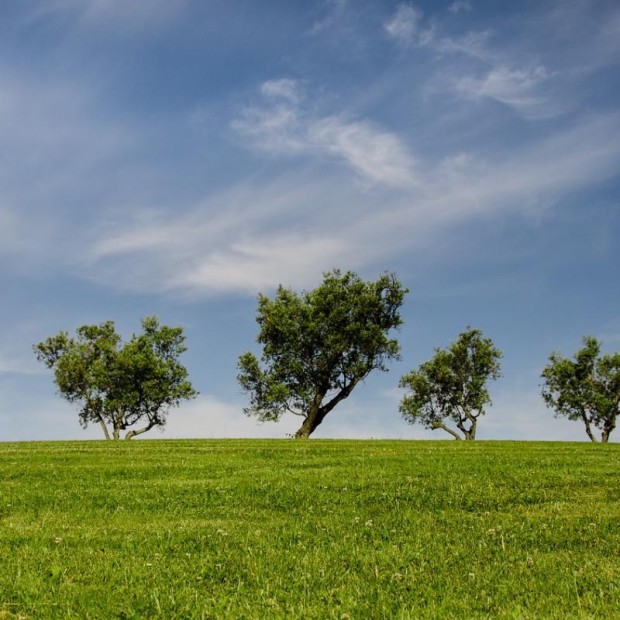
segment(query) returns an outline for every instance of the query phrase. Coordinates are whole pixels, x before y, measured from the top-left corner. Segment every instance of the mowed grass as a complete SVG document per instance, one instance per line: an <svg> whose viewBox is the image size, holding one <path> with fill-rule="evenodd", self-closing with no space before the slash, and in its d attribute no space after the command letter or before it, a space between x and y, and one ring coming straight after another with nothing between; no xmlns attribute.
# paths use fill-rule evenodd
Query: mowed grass
<svg viewBox="0 0 620 620"><path fill-rule="evenodd" d="M279 440L159 440L126 442L0 443L0 619L19 618L620 618L620 446L566 443Z"/></svg>

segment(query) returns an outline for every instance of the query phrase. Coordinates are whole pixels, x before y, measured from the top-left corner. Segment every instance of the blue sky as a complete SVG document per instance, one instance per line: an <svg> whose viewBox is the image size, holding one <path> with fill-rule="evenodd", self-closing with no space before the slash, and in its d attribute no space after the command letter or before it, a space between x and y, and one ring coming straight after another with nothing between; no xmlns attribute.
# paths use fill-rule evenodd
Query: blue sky
<svg viewBox="0 0 620 620"><path fill-rule="evenodd" d="M492 385L493 405L480 425L479 437L503 439L585 439L581 426L554 418L539 396L539 375L552 349L572 355L586 333L603 339L607 352L620 349L620 210L618 201L620 152L620 5L613 0L396 2L376 0L3 0L0 9L0 281L2 288L0 347L0 440L99 438L100 429L81 430L76 411L55 394L51 373L35 361L31 345L62 330L113 318L125 337L138 329L140 316L156 313L164 323L185 326L189 347L185 360L200 398L171 412L166 430L150 437L281 437L295 430L298 418L262 425L241 414L246 400L235 381L238 354L254 347L257 292L271 293L279 282L299 289L317 286L324 271L337 267L373 279L385 271L394 271L411 291L403 309L405 323L399 335L403 357L388 373L372 376L322 424L315 437L443 438L402 421L398 413L398 378L455 339L468 325L479 327L504 351L504 378Z"/></svg>

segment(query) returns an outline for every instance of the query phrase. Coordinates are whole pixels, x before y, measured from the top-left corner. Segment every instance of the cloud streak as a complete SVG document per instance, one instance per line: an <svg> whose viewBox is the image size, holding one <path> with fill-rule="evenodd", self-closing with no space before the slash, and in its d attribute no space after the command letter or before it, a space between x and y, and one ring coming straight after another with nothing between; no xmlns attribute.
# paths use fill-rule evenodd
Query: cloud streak
<svg viewBox="0 0 620 620"><path fill-rule="evenodd" d="M495 218L512 214L537 218L569 193L613 175L620 161L620 147L614 138L619 118L612 114L588 120L557 135L512 152L509 156L488 162L465 152L446 157L436 165L420 163L424 175L415 187L393 190L388 187L371 190L350 183L348 177L331 169L312 168L286 172L278 183L264 185L259 180L213 199L183 215L169 216L120 228L99 239L91 251L91 267L96 274L111 269L108 278L127 287L171 293L177 291L198 295L240 291L250 293L275 287L279 282L302 286L315 281L318 273L337 265L360 269L377 263L389 264L401 254L429 254L437 237L452 234L459 226L480 218ZM334 142L341 125L333 128L311 121L313 130L329 131ZM297 150L285 149L271 152L283 159L298 157ZM291 217L297 223L290 228Z"/></svg>
<svg viewBox="0 0 620 620"><path fill-rule="evenodd" d="M412 186L416 181L414 158L400 139L394 134L384 130L368 120L350 121L339 115L315 116L309 109L296 105L301 99L300 90L294 80L277 80L264 83L260 89L264 95L285 101L267 101L264 105L246 108L239 119L233 121L231 127L256 148L271 154L314 155L320 158L328 155L344 162L362 178L369 182L399 187Z"/></svg>

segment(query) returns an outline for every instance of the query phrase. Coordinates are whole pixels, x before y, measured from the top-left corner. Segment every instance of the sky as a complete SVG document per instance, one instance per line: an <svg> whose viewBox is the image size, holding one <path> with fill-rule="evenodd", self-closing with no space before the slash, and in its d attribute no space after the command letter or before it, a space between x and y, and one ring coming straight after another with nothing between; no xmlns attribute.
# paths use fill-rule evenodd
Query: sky
<svg viewBox="0 0 620 620"><path fill-rule="evenodd" d="M401 361L367 379L325 419L314 437L440 439L449 436L407 424L399 414L399 378L451 343L468 326L480 328L503 352L503 378L490 385L493 403L478 426L480 439L586 440L581 425L553 417L540 398L540 373L552 350L572 356L587 333L602 339L606 353L620 350L620 201L620 5L614 0L396 2L374 0L2 0L0 8L0 441L101 438L101 428L80 428L76 409L56 395L52 372L36 361L31 345L61 331L112 319L125 339L140 329L140 317L156 314L164 324L184 326L188 347L183 359L199 397L170 412L167 427L146 437L285 437L297 429L298 417L262 424L242 414L248 400L236 382L238 355L255 351L257 294L272 295L278 283L301 291L315 288L330 269L353 270L368 280L393 271L410 291L402 308Z"/></svg>

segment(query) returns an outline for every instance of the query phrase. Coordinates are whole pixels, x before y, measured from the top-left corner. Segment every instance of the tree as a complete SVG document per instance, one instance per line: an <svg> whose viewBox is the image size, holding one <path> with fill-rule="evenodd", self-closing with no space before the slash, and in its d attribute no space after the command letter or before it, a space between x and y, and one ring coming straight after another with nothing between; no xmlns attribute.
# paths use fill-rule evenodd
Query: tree
<svg viewBox="0 0 620 620"><path fill-rule="evenodd" d="M547 406L555 410L555 417L564 416L573 421L581 420L585 427L586 433L592 442L597 441L593 431L593 427L601 431L601 442L606 443L615 427L620 410L620 353L600 356L601 344L595 337L587 336L583 338L583 347L577 351L572 360L565 358L559 353L555 352L550 355L548 364L540 374L543 379L542 396Z"/></svg>
<svg viewBox="0 0 620 620"><path fill-rule="evenodd" d="M257 319L260 330L256 341L263 345L261 363L252 353L246 352L240 357L238 378L243 390L250 395L250 406L244 409L246 415L258 417L262 421L278 421L286 411L304 418L295 438L308 438L337 404L349 396L357 384L375 369L386 371L388 360L400 358L398 341L388 338L388 332L402 324L399 309L407 292L393 274L385 274L375 281L364 282L356 273L334 270L325 274L322 284L312 291L301 293L279 286L273 300L263 295L259 296Z"/></svg>
<svg viewBox="0 0 620 620"><path fill-rule="evenodd" d="M464 332L445 350L436 349L434 357L421 365L417 371L413 371L400 379L399 387L408 389L400 404L400 412L409 423L421 423L428 429L442 429L457 439L475 440L478 418L485 413L484 407L491 403L486 384L489 379L495 380L501 376L499 361L503 355L489 338L484 338L480 330L470 328ZM462 435L446 424L445 419L453 422Z"/></svg>
<svg viewBox="0 0 620 620"><path fill-rule="evenodd" d="M146 432L155 427L164 427L169 408L179 405L182 400L194 398L197 394L188 379L187 369L177 360L185 350L183 328L160 325L156 317L149 316L141 321L143 331L123 344L112 320L96 325L85 325L78 328L74 339L65 330L33 346L38 359L54 372L58 393L68 401L80 406L79 416L81 425L85 428L91 423L100 423L106 439L119 439L122 432L139 423L145 424L140 428L127 431L125 440Z"/></svg>

